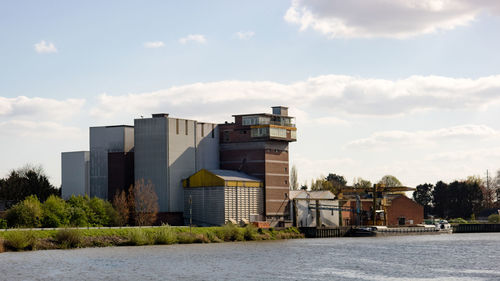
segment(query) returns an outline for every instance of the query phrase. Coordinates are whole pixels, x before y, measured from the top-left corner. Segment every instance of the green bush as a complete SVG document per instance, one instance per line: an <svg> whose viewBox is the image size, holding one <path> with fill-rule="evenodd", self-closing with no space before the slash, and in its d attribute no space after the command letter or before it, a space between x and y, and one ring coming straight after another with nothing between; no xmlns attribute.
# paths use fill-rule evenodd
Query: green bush
<svg viewBox="0 0 500 281"><path fill-rule="evenodd" d="M493 214L489 216L488 217L488 222L491 223L500 223L500 215L498 214Z"/></svg>
<svg viewBox="0 0 500 281"><path fill-rule="evenodd" d="M65 226L69 225L69 221L70 215L68 205L62 198L52 195L42 204L43 215L42 222L42 227L56 227Z"/></svg>
<svg viewBox="0 0 500 281"><path fill-rule="evenodd" d="M90 200L88 196L76 196L72 195L67 201L67 202L70 207L70 225L75 226L92 226L90 222L90 217L94 216L93 212L89 205Z"/></svg>
<svg viewBox="0 0 500 281"><path fill-rule="evenodd" d="M250 224L244 228L244 239L248 241L255 240L258 238L258 233L256 227Z"/></svg>
<svg viewBox="0 0 500 281"><path fill-rule="evenodd" d="M4 219L0 218L0 229L6 229L7 227L7 221Z"/></svg>
<svg viewBox="0 0 500 281"><path fill-rule="evenodd" d="M232 223L228 223L217 230L217 235L221 240L226 241L243 241L244 239L244 234L242 230L238 227Z"/></svg>
<svg viewBox="0 0 500 281"><path fill-rule="evenodd" d="M177 234L174 228L171 227L167 225L163 226L156 231L154 236L155 244L173 244L177 242Z"/></svg>
<svg viewBox="0 0 500 281"><path fill-rule="evenodd" d="M210 241L204 234L185 232L179 232L177 235L177 239L179 244L183 244L200 243L209 243Z"/></svg>
<svg viewBox="0 0 500 281"><path fill-rule="evenodd" d="M84 227L89 225L85 211L82 208L78 207L69 207L69 225L76 227Z"/></svg>
<svg viewBox="0 0 500 281"><path fill-rule="evenodd" d="M468 221L462 218L457 218L449 220L450 223L463 224L467 224L468 222Z"/></svg>
<svg viewBox="0 0 500 281"><path fill-rule="evenodd" d="M37 240L35 236L32 231L10 231L5 234L5 245L9 248L16 251L28 250L32 250L36 248L36 242Z"/></svg>
<svg viewBox="0 0 500 281"><path fill-rule="evenodd" d="M55 236L56 240L60 243L62 248L72 248L79 247L82 241L82 234L79 230L75 229L62 229L58 230Z"/></svg>
<svg viewBox="0 0 500 281"><path fill-rule="evenodd" d="M9 227L25 227L29 228L34 227L41 227L42 209L41 204L37 197L32 195L25 198L26 199L18 203L8 210L6 216Z"/></svg>
<svg viewBox="0 0 500 281"><path fill-rule="evenodd" d="M113 226L118 225L118 213L113 207L111 203L102 199L95 197L91 199L87 196L72 196L67 202L69 206L69 224L73 226Z"/></svg>
<svg viewBox="0 0 500 281"><path fill-rule="evenodd" d="M148 234L143 230L139 228L132 228L134 229L130 229L127 236L129 245L134 245L138 246L142 245L153 244L150 242L152 242Z"/></svg>

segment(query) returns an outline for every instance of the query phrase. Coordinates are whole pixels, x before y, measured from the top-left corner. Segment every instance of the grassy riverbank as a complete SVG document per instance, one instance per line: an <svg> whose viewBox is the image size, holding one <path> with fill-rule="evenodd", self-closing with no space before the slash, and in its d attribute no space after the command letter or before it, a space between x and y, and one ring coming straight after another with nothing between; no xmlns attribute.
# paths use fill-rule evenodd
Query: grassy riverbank
<svg viewBox="0 0 500 281"><path fill-rule="evenodd" d="M193 227L192 229L185 227L174 227L170 226L154 227L107 229L69 229L47 230L18 230L4 231L0 232L0 252L7 251L15 251L36 250L115 246L136 245L157 245L203 243L213 243L239 241L275 240L284 239L303 238L303 235L295 228L290 228L281 230L267 229L258 229L252 226L239 227L230 224L220 227Z"/></svg>

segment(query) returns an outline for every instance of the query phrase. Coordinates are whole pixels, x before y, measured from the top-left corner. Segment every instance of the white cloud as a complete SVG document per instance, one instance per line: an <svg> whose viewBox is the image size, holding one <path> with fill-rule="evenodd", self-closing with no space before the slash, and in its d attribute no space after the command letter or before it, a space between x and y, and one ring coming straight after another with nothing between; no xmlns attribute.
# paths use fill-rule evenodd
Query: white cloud
<svg viewBox="0 0 500 281"><path fill-rule="evenodd" d="M81 139L85 135L80 128L67 126L54 122L43 122L23 120L10 120L8 121L0 122L0 129L2 137L19 138L41 138L53 140L54 139Z"/></svg>
<svg viewBox="0 0 500 281"><path fill-rule="evenodd" d="M146 48L160 48L165 46L165 44L161 41L154 41L150 42L146 42L142 45Z"/></svg>
<svg viewBox="0 0 500 281"><path fill-rule="evenodd" d="M43 40L35 44L34 45L35 51L38 53L57 53L58 51L54 44L51 42L47 42L44 40Z"/></svg>
<svg viewBox="0 0 500 281"><path fill-rule="evenodd" d="M399 131L395 130L391 131L383 131L374 133L366 138L354 140L348 143L347 148L357 149L362 148L370 149L375 148L382 148L393 149L395 145L410 145L412 146L420 144L437 144L437 142L458 140L459 141L465 141L472 138L472 139L485 140L494 137L500 137L500 132L497 131L485 125L463 125L459 126L456 126L434 130L420 131Z"/></svg>
<svg viewBox="0 0 500 281"><path fill-rule="evenodd" d="M85 103L85 100L81 99L70 99L59 101L59 100L35 97L31 98L23 96L18 96L20 97L10 98L0 97L0 116L7 118L35 118L38 120L48 120L56 118L67 118L79 112Z"/></svg>
<svg viewBox="0 0 500 281"><path fill-rule="evenodd" d="M191 34L187 36L179 39L179 41L181 44L185 44L191 41L203 44L204 43L206 43L206 39L204 35L198 34Z"/></svg>
<svg viewBox="0 0 500 281"><path fill-rule="evenodd" d="M293 0L291 6L287 11L284 17L286 21L300 26L300 30L311 28L331 38L337 37L344 38L364 38L379 37L402 38L431 33L441 30L448 30L468 24L477 18L481 11L500 11L500 2L493 0L374 0L367 1L363 0L351 0L347 1L337 0Z"/></svg>
<svg viewBox="0 0 500 281"><path fill-rule="evenodd" d="M255 32L251 31L240 31L236 33L236 35L239 39L244 40L248 40L252 38L255 34Z"/></svg>
<svg viewBox="0 0 500 281"><path fill-rule="evenodd" d="M242 112L266 111L269 104L285 104L301 112L314 112L314 119L321 118L318 122L331 122L341 116L397 116L432 110L460 110L464 109L477 110L483 109L494 103L500 102L500 75L473 79L461 79L431 76L414 76L400 80L367 79L348 76L330 75L310 78L304 81L287 84L265 81L225 81L206 83L198 83L173 87L153 92L113 96L102 94L97 105L90 113L94 116L105 118L127 112L136 116L158 111L168 110L172 113L178 113L196 115L208 115L220 113L229 107L234 108L233 112ZM0 101L0 113L2 107Z"/></svg>

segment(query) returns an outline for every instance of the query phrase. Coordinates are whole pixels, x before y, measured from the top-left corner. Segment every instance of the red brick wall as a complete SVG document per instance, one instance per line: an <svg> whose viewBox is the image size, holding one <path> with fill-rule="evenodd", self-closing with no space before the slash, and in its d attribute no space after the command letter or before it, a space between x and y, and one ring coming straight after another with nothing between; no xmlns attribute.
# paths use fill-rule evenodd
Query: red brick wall
<svg viewBox="0 0 500 281"><path fill-rule="evenodd" d="M387 207L387 220L388 226L398 226L398 220L400 217L404 217L406 221L406 225L410 225L408 220L413 220L413 224L421 224L424 220L424 214L423 207L414 201L403 195L391 201L391 206Z"/></svg>

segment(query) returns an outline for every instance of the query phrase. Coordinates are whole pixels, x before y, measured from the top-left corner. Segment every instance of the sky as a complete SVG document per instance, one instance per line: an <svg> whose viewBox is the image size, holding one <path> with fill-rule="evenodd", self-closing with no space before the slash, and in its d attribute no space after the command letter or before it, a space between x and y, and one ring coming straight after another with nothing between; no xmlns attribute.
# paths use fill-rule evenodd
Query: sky
<svg viewBox="0 0 500 281"><path fill-rule="evenodd" d="M42 166L54 185L59 186L61 181L61 152L89 150L89 126L133 124L133 119L159 112L168 112L171 116L209 122L232 121L233 114L270 112L272 105L289 106L289 114L296 117L297 141L290 144L290 162L297 167L300 185L330 173L342 174L351 184L358 176L376 183L383 175L392 174L407 186L463 179L471 175L485 176L500 169L500 2L495 0L364 0L186 1L0 1L0 177L28 163Z"/></svg>

